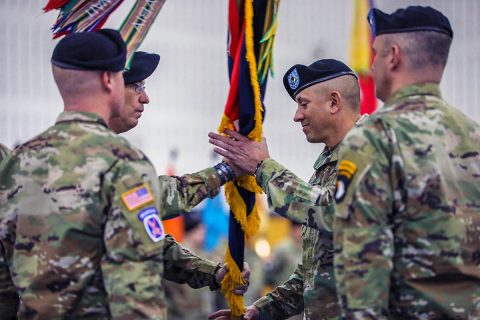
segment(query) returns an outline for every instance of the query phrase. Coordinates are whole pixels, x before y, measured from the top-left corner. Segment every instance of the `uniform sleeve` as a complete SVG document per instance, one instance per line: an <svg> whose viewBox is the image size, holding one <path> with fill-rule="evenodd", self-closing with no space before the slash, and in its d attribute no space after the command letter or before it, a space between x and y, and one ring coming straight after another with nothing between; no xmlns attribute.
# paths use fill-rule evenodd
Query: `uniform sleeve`
<svg viewBox="0 0 480 320"><path fill-rule="evenodd" d="M193 288L199 288L208 286L213 290L217 290L219 286L214 279L215 272L220 268L220 264L204 259L192 252L175 241L175 240L171 235L167 235L165 239L164 255L165 263L164 275L165 279L182 284L186 283Z"/></svg>
<svg viewBox="0 0 480 320"><path fill-rule="evenodd" d="M0 242L0 301L1 319L17 319L17 311L19 303L19 299L18 294L14 285L12 281L6 261L5 254L2 244Z"/></svg>
<svg viewBox="0 0 480 320"><path fill-rule="evenodd" d="M158 185L157 176L152 166L147 161L120 161L105 178L106 182L102 189L107 203L112 200L111 205L106 205L107 215L104 233L104 244L106 252L102 260L101 265L105 288L108 295L108 305L113 319L158 319L162 320L166 318L166 309L161 282L161 278L163 271L163 243L165 235L158 211L158 200L155 196Z"/></svg>
<svg viewBox="0 0 480 320"><path fill-rule="evenodd" d="M392 207L392 192L390 184L391 179L389 165L391 142L386 138L381 121L368 126L353 129L340 146L338 167L337 188L335 198L337 203L334 224L335 262L335 276L337 283L337 288L343 315L348 319L387 319L390 284L390 277L392 269L393 244L392 225L390 219Z"/></svg>
<svg viewBox="0 0 480 320"><path fill-rule="evenodd" d="M331 224L333 219L334 205L333 195L334 191L333 189L311 185L305 182L291 172L273 159L265 159L257 171L256 181L264 190L268 196L268 201L270 209L282 216L293 221L304 224L314 229L331 231Z"/></svg>
<svg viewBox="0 0 480 320"><path fill-rule="evenodd" d="M179 177L175 176L159 176L158 179L160 183L160 193L161 213L163 219L169 219L178 216L183 213L188 212L199 203L207 197L212 198L219 193L221 185L220 177L214 168L208 168L196 173L184 175Z"/></svg>
<svg viewBox="0 0 480 320"><path fill-rule="evenodd" d="M255 302L254 304L259 311L260 315L259 320L271 319L286 319L300 313L304 310L303 293L303 267L300 263L292 275L286 282Z"/></svg>
<svg viewBox="0 0 480 320"><path fill-rule="evenodd" d="M0 164L11 152L11 150L9 149L4 145L0 143Z"/></svg>

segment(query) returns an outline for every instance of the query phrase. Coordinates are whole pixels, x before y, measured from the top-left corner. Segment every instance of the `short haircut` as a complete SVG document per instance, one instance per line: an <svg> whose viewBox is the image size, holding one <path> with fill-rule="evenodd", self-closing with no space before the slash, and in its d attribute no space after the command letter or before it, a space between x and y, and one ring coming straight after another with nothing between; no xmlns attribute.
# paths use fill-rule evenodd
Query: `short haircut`
<svg viewBox="0 0 480 320"><path fill-rule="evenodd" d="M335 78L323 83L324 85L321 90L334 90L338 91L345 100L350 107L354 112L359 113L360 111L360 89L358 81L354 76L349 75L346 75Z"/></svg>
<svg viewBox="0 0 480 320"><path fill-rule="evenodd" d="M410 32L391 34L386 35L385 48L393 44L397 44L405 53L410 63L409 67L413 70L420 70L426 67L444 68L447 62L450 48L452 42L452 38L445 34L433 31L419 31L415 32Z"/></svg>

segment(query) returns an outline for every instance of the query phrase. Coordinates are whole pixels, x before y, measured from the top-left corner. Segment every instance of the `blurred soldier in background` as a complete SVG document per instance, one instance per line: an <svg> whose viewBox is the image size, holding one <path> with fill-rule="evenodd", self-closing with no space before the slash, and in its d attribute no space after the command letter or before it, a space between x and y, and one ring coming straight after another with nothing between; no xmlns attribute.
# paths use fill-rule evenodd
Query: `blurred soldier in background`
<svg viewBox="0 0 480 320"><path fill-rule="evenodd" d="M224 298L220 291L212 291L207 288L203 288L196 290L192 290L185 285L180 284L164 279L163 282L168 310L168 320L205 320L213 310L218 310L217 301L217 294ZM201 211L194 210L184 217L184 221L185 235L183 245L197 253L213 261L217 261L222 258L222 253L218 251L214 251L208 254L204 250L205 233L206 229L202 222ZM225 306L226 302L223 298L223 303L219 306Z"/></svg>
<svg viewBox="0 0 480 320"><path fill-rule="evenodd" d="M290 230L290 235L274 246L270 256L264 267L264 276L266 288L270 291L276 287L282 285L290 276L301 262L302 252L302 225L293 221L289 221L291 225ZM299 320L303 319L303 312L287 319L291 320Z"/></svg>

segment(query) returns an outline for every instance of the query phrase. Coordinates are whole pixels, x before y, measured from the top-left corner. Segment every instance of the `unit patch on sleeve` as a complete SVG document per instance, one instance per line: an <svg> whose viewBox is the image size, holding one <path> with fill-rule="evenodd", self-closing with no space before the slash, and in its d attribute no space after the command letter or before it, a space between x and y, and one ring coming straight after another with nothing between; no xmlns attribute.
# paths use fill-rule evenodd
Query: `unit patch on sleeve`
<svg viewBox="0 0 480 320"><path fill-rule="evenodd" d="M353 177L357 170L357 166L352 162L348 160L342 160L339 165L338 169L338 173L336 185L335 199L337 203L341 202L344 198L347 192L348 187Z"/></svg>
<svg viewBox="0 0 480 320"><path fill-rule="evenodd" d="M165 232L157 210L155 207L149 207L144 209L138 213L138 219L143 222L146 232L150 238L155 243L165 238Z"/></svg>
<svg viewBox="0 0 480 320"><path fill-rule="evenodd" d="M143 206L154 202L154 198L147 184L142 184L142 185L124 192L121 196L122 201L130 212Z"/></svg>

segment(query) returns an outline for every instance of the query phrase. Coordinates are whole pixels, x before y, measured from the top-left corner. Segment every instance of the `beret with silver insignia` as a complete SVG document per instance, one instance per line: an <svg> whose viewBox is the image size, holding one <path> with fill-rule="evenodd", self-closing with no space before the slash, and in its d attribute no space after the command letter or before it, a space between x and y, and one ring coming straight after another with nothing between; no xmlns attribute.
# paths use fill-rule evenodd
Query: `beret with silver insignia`
<svg viewBox="0 0 480 320"><path fill-rule="evenodd" d="M297 64L291 67L285 74L283 78L283 82L286 90L293 100L295 100L297 94L303 90L315 84L333 79L345 75L350 75L357 78L356 74L346 65L344 63L334 59L321 59L307 66L301 64Z"/></svg>

